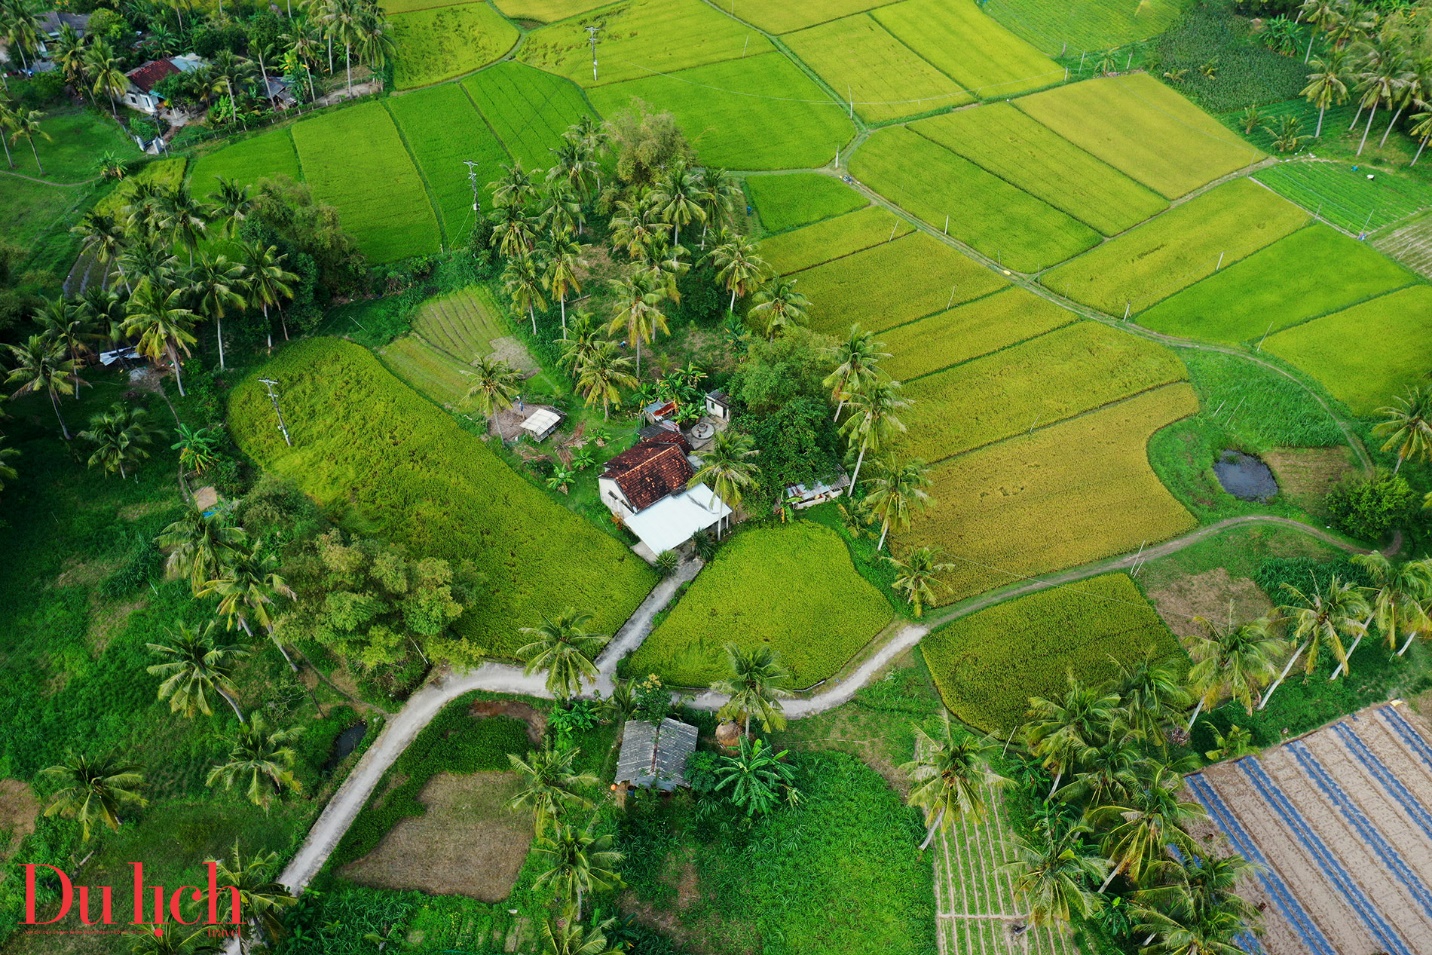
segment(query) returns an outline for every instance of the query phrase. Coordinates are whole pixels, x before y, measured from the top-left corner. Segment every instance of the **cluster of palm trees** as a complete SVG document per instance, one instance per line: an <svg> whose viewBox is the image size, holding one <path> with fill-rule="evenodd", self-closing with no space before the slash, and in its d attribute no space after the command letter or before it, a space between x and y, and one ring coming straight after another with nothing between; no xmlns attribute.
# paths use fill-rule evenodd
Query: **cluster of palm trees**
<svg viewBox="0 0 1432 955"><path fill-rule="evenodd" d="M1349 129L1355 128L1366 110L1367 118L1357 153L1361 156L1380 110L1391 111L1378 148L1385 146L1388 137L1403 115L1411 115L1410 134L1420 142L1414 164L1432 135L1432 42L1413 9L1383 12L1360 0L1304 0L1298 16L1315 28L1304 57L1312 68L1302 95L1320 110L1315 137L1320 137L1326 110L1355 98L1358 107ZM1313 41L1321 33L1328 47L1321 57L1312 57Z"/></svg>
<svg viewBox="0 0 1432 955"><path fill-rule="evenodd" d="M0 93L0 144L3 148L10 169L16 169L11 149L22 138L26 139L31 149L39 172L43 175L44 171L35 142L35 135L47 140L52 137L39 126L44 115L38 110L27 108Z"/></svg>

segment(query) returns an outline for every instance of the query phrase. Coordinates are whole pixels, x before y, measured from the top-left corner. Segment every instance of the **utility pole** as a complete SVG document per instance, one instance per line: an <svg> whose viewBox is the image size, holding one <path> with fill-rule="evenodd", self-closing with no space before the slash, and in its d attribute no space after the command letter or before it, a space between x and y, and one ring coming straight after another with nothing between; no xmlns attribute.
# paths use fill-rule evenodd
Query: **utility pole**
<svg viewBox="0 0 1432 955"><path fill-rule="evenodd" d="M479 212L479 189L476 170L479 165L477 161L469 161L463 161L468 168L469 176L473 198L473 203L472 207L475 214Z"/></svg>
<svg viewBox="0 0 1432 955"><path fill-rule="evenodd" d="M281 412L278 395L274 389L278 382L272 379L259 379L260 383L265 385L267 393L273 405L278 421L278 427L285 439L286 444L291 448L292 442Z"/></svg>
<svg viewBox="0 0 1432 955"><path fill-rule="evenodd" d="M586 28L589 34L589 40L592 51L592 61L594 82L597 81L598 75L597 43L598 41L598 27L595 25L590 25Z"/></svg>

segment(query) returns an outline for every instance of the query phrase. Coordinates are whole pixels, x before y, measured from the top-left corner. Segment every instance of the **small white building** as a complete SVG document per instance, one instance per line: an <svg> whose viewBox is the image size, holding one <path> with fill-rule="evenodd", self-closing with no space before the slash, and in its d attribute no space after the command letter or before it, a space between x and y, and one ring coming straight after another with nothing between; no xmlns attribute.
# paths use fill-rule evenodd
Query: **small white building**
<svg viewBox="0 0 1432 955"><path fill-rule="evenodd" d="M153 90L160 82L169 76L193 72L207 65L206 61L192 53L182 56L149 61L126 74L129 84L122 101L131 108L149 115L157 114L165 104L165 99Z"/></svg>
<svg viewBox="0 0 1432 955"><path fill-rule="evenodd" d="M649 560L666 551L674 550L688 542L697 532L715 527L731 514L731 509L706 485L689 486L695 472L688 455L691 446L680 432L661 430L644 437L630 449L610 459L598 479L599 496L618 522L630 529L641 541L640 553Z"/></svg>

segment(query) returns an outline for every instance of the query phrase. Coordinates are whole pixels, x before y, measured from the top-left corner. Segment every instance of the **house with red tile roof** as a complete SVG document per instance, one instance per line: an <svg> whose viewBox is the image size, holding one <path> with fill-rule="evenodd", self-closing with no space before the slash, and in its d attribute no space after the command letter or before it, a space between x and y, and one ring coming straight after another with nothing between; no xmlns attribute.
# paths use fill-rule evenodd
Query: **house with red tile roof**
<svg viewBox="0 0 1432 955"><path fill-rule="evenodd" d="M691 445L679 431L645 429L645 435L636 445L608 460L598 480L600 498L619 523L631 530L642 542L636 551L649 560L666 551L676 549L690 540L697 532L714 527L731 514L730 508L705 484L690 485L696 471L690 458Z"/></svg>

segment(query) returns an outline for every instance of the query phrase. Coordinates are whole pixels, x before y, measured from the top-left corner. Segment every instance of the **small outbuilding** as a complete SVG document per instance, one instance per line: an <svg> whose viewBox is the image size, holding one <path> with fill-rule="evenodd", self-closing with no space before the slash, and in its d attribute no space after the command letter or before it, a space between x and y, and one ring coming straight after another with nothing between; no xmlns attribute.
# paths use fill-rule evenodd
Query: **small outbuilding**
<svg viewBox="0 0 1432 955"><path fill-rule="evenodd" d="M540 442L552 434L560 426L564 416L554 408L546 406L537 406L521 425L523 431L531 435L535 441Z"/></svg>
<svg viewBox="0 0 1432 955"><path fill-rule="evenodd" d="M659 725L648 721L628 720L625 725L615 782L618 787L625 785L671 792L679 786L690 786L685 775L686 762L696 749L698 733L697 727L666 717Z"/></svg>
<svg viewBox="0 0 1432 955"><path fill-rule="evenodd" d="M723 391L713 390L705 395L705 413L709 417L728 424L731 417L731 411L729 398Z"/></svg>

